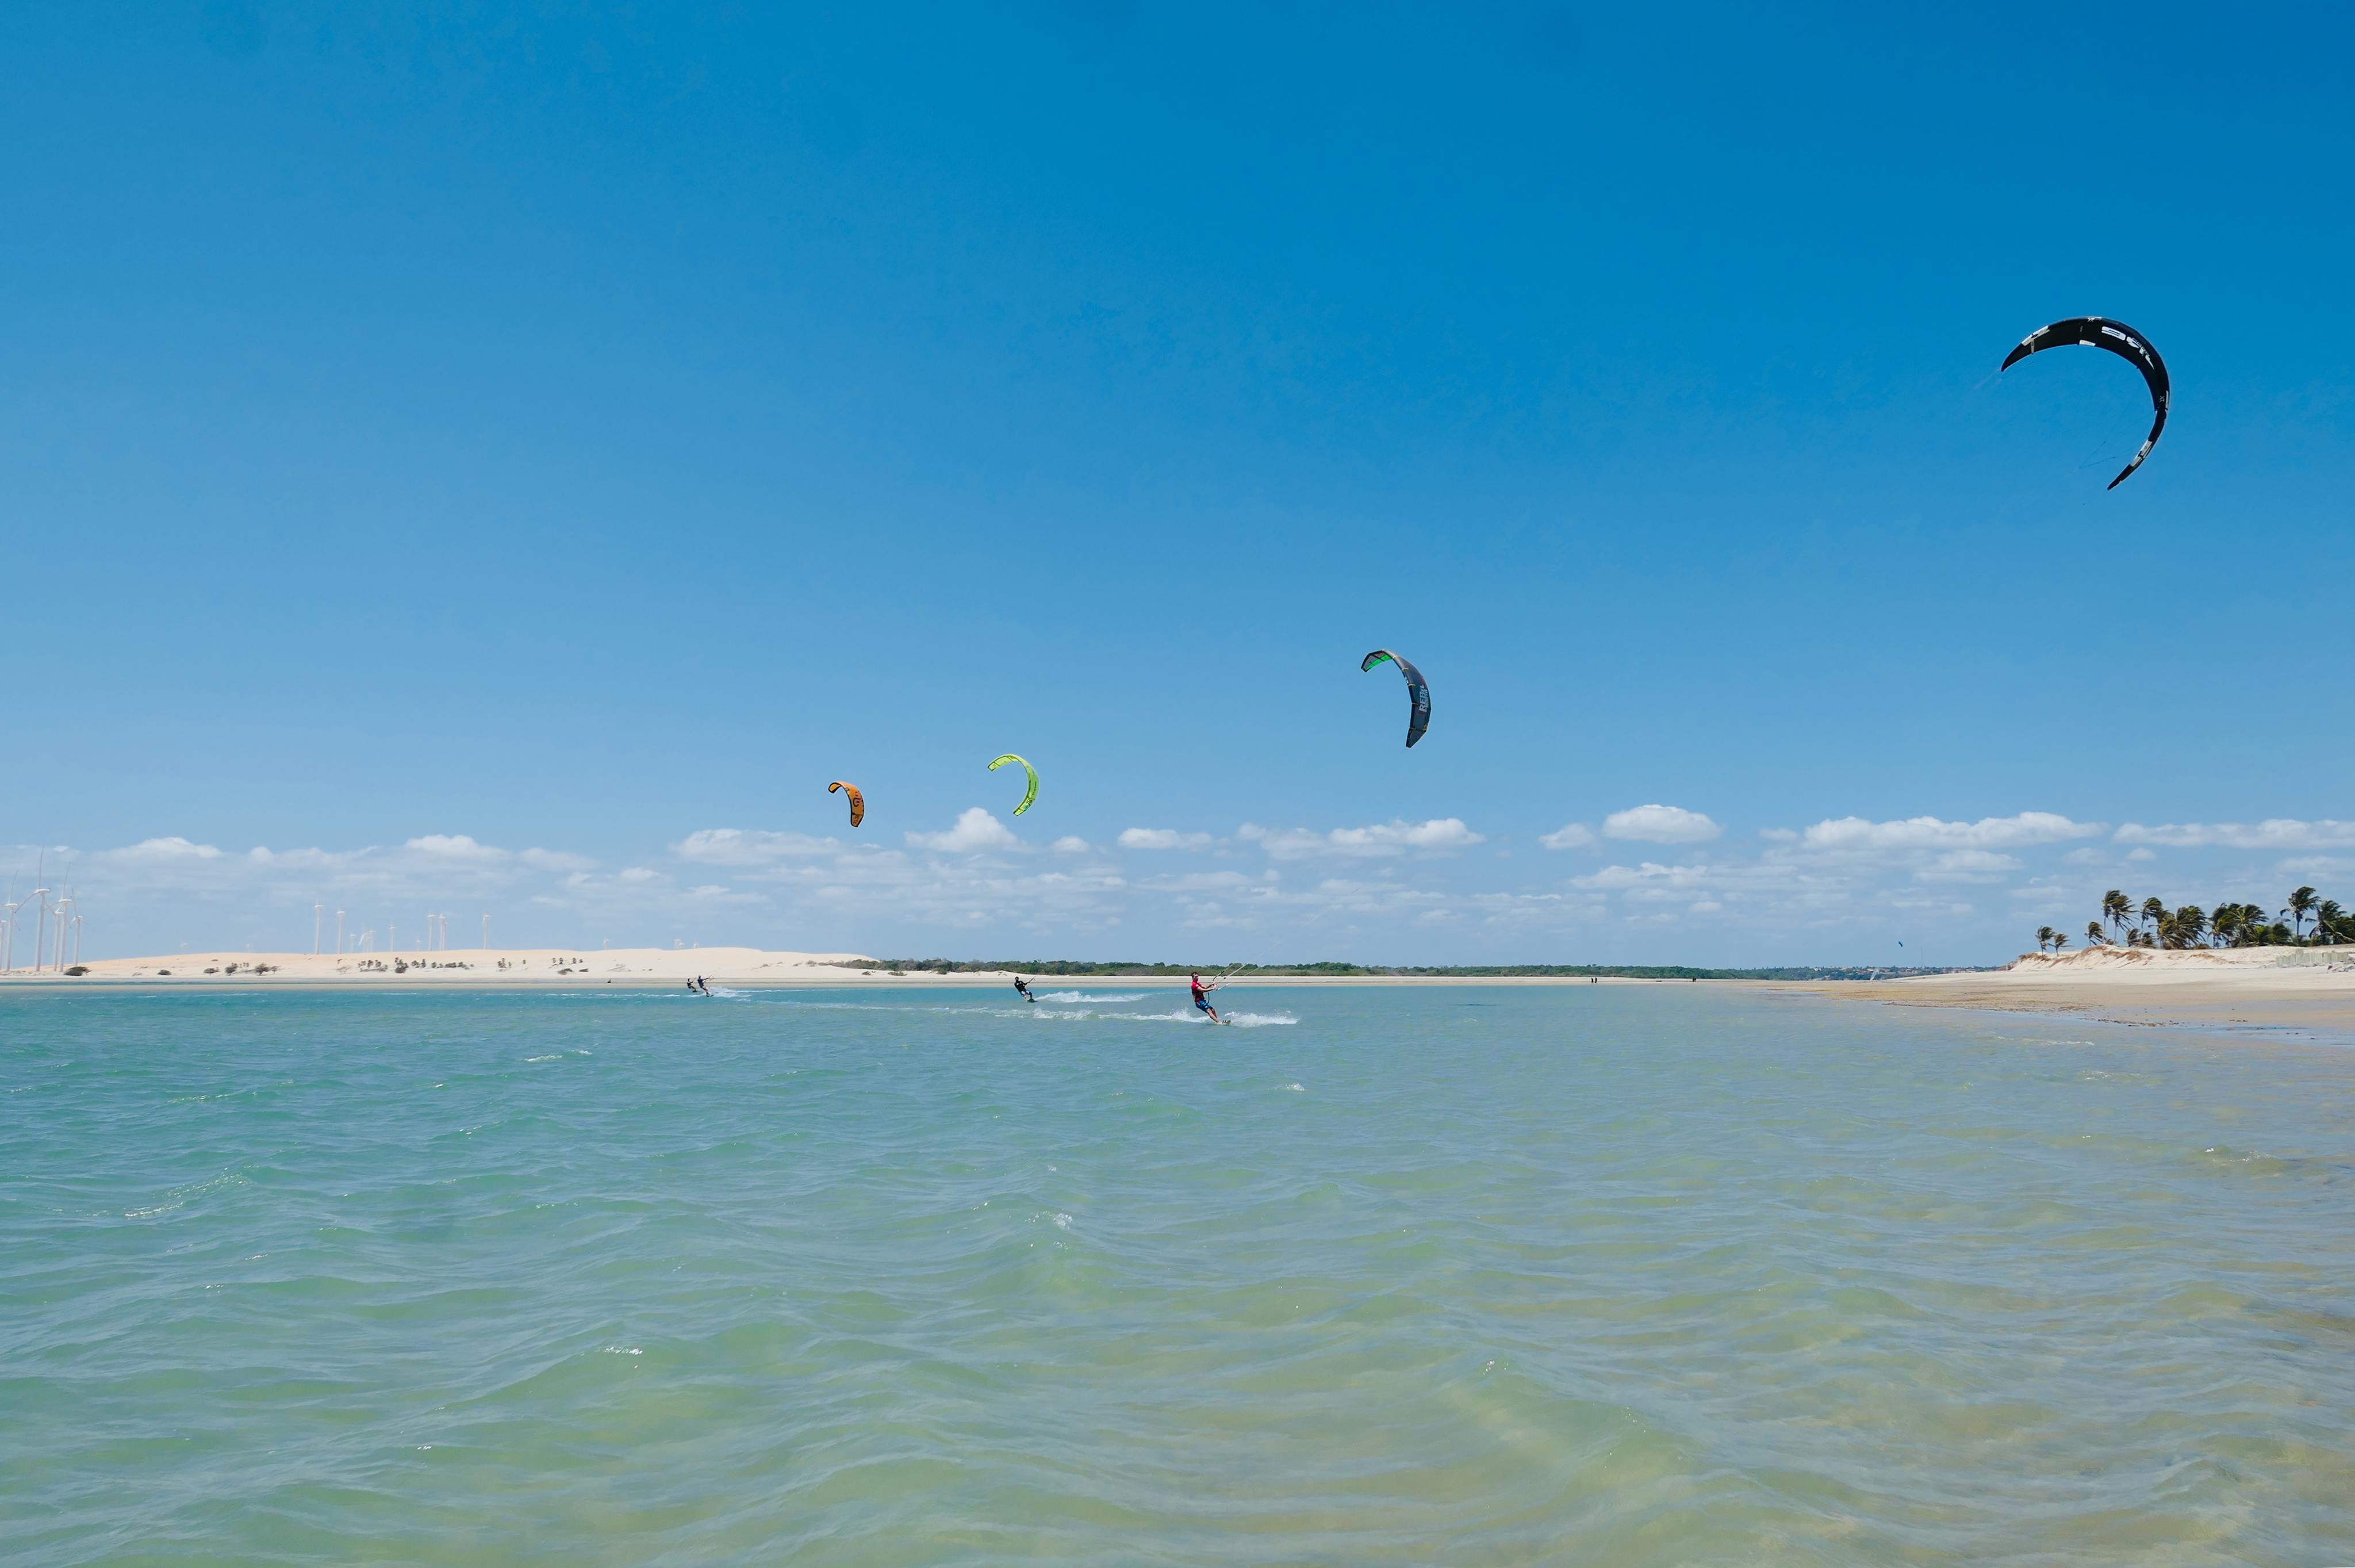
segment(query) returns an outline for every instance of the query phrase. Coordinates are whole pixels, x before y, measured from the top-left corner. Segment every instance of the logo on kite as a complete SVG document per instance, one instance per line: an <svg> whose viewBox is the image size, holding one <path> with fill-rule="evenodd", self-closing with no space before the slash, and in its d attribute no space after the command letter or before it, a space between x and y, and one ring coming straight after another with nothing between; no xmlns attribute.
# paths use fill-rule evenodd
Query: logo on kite
<svg viewBox="0 0 2355 1568"><path fill-rule="evenodd" d="M2169 376L2157 350L2139 334L2121 322L2101 317L2079 317L2053 323L2032 333L2009 354L1998 371L2007 370L2015 363L2043 349L2068 345L2095 347L2127 359L2141 370L2151 395L2155 418L2147 436L2130 462L2106 487L2114 488L2133 473L2151 452L2167 421L2171 399Z"/></svg>
<svg viewBox="0 0 2355 1568"><path fill-rule="evenodd" d="M1020 802L1014 809L1012 815L1018 816L1027 811L1035 800L1039 790L1039 776L1035 769L1024 758L1016 754L1008 753L997 757L988 764L988 770L994 772L1006 763L1018 763L1022 767L1027 777L1027 787Z"/></svg>
<svg viewBox="0 0 2355 1568"><path fill-rule="evenodd" d="M1361 672L1370 672L1377 664L1386 660L1394 664L1404 677L1411 701L1411 711L1405 743L1410 749L1424 735L1429 724L1431 713L1431 694L1427 684L1414 666L1402 656L1385 649L1379 649L1367 655L1361 664Z"/></svg>
<svg viewBox="0 0 2355 1568"><path fill-rule="evenodd" d="M850 826L855 828L862 825L864 814L864 802L862 794L858 787L845 781L837 780L829 784L828 794L846 792L848 803Z"/></svg>

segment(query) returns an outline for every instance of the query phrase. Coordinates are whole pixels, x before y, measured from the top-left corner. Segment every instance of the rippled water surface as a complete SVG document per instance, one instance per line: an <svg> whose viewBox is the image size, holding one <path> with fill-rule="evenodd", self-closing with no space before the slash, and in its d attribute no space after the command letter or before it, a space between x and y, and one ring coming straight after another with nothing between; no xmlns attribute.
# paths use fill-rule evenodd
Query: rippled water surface
<svg viewBox="0 0 2355 1568"><path fill-rule="evenodd" d="M1675 987L1230 991L1253 1029L1199 1027L1167 990L1021 1006L999 991L684 995L12 994L0 1005L0 1561L62 1563L2355 1563L2355 1051Z"/></svg>

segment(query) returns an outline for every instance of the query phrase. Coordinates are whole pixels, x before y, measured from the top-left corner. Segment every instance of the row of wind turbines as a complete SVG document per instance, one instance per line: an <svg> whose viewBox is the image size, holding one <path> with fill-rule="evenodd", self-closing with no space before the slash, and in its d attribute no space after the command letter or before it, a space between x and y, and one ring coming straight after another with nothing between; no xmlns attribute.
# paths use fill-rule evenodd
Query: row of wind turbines
<svg viewBox="0 0 2355 1568"><path fill-rule="evenodd" d="M34 880L37 884L24 899L0 902L0 974L16 972L15 944L19 936L20 912L30 908L34 940L32 972L60 971L80 963L83 920L80 901L66 884L54 891L47 886L45 859L40 861ZM48 940L52 926L56 930L54 945Z"/></svg>
<svg viewBox="0 0 2355 1568"><path fill-rule="evenodd" d="M374 929L370 928L346 936L346 912L339 909L333 912L336 925L335 954L374 952ZM442 951L449 949L449 913L430 913L425 917L427 933L422 951ZM314 956L325 953L324 920L328 911L324 903L314 903ZM490 948L490 915L486 912L481 916L482 929L481 948L486 951ZM387 952L397 947L397 925L387 925Z"/></svg>
<svg viewBox="0 0 2355 1568"><path fill-rule="evenodd" d="M0 975L17 972L16 943L28 934L33 942L30 973L61 972L80 963L83 920L80 901L67 883L53 890L46 884L46 858L37 864L34 887L23 898L0 901ZM346 911L336 910L336 954L374 952L374 932L372 928L346 936ZM424 951L442 951L449 948L449 913L428 913ZM314 903L314 955L324 955L325 904ZM490 948L490 914L482 914L481 947ZM388 951L397 944L397 927L388 925ZM29 933L20 929L28 921L33 926Z"/></svg>

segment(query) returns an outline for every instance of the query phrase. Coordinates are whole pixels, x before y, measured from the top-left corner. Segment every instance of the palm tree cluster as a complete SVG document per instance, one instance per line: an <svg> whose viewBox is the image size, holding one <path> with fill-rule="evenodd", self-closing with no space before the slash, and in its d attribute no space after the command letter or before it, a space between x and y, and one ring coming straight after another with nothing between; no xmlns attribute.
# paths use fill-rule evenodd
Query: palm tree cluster
<svg viewBox="0 0 2355 1568"><path fill-rule="evenodd" d="M2194 903L2169 910L2158 897L2147 898L2137 907L2119 889L2107 891L2101 901L2101 917L2084 927L2085 944L2176 949L2355 944L2355 915L2332 900L2319 898L2314 887L2295 889L2283 907L2272 914L2254 903L2223 902L2206 912ZM2040 951L2060 952L2069 946L2072 936L2047 924L2037 932Z"/></svg>

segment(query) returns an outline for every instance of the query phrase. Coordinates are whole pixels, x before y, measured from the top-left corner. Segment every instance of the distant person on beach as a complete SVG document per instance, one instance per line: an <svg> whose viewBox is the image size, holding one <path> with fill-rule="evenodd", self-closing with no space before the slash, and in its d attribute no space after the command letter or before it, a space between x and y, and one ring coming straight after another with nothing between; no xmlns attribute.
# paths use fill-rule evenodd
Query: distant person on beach
<svg viewBox="0 0 2355 1568"><path fill-rule="evenodd" d="M1021 976L1016 976L1013 981L1014 987L1026 1002L1035 1004L1036 998L1031 995L1027 983Z"/></svg>
<svg viewBox="0 0 2355 1568"><path fill-rule="evenodd" d="M1224 1022L1208 998L1207 992L1218 988L1220 982L1204 983L1197 971L1191 974L1191 987L1194 1006L1208 1015L1214 1023Z"/></svg>

